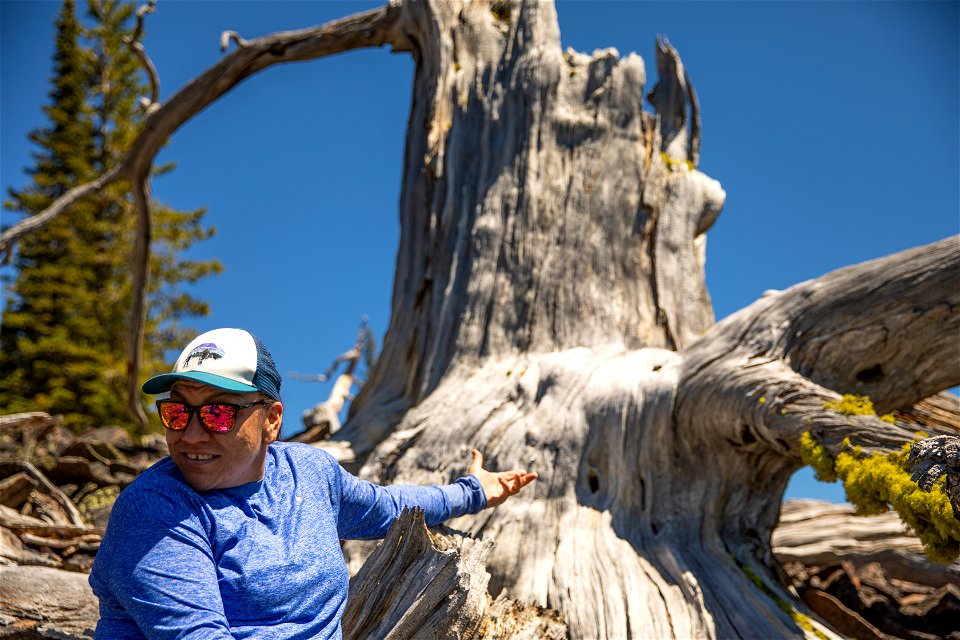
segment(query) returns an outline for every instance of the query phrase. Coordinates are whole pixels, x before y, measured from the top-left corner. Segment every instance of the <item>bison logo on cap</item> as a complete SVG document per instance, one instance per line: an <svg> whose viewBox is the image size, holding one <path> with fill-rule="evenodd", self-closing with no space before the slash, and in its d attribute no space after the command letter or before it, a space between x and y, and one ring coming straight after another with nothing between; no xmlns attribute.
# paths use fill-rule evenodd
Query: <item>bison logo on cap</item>
<svg viewBox="0 0 960 640"><path fill-rule="evenodd" d="M216 343L203 343L192 349L190 353L183 364L184 368L188 367L192 358L198 358L196 365L201 366L206 358L219 359L223 357L224 351L217 347Z"/></svg>

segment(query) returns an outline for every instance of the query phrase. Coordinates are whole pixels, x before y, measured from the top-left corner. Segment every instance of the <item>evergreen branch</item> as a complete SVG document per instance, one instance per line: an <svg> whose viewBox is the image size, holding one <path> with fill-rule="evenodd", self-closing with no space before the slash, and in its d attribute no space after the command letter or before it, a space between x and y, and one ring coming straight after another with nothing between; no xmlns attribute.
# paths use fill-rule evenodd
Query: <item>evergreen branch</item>
<svg viewBox="0 0 960 640"><path fill-rule="evenodd" d="M149 2L139 8L136 14L136 26L132 35L123 39L144 67L149 78L151 90L151 95L149 99L141 98L141 105L148 115L159 108L159 80L157 71L140 41L143 32L144 16L148 13L153 13L155 8L156 0L149 0Z"/></svg>
<svg viewBox="0 0 960 640"><path fill-rule="evenodd" d="M0 234L0 256L5 264L12 255L12 247L20 238L41 228L58 216L67 208L79 200L91 194L96 193L117 180L122 176L123 166L117 166L94 180L72 188L63 195L58 198L49 206L37 214L24 219Z"/></svg>

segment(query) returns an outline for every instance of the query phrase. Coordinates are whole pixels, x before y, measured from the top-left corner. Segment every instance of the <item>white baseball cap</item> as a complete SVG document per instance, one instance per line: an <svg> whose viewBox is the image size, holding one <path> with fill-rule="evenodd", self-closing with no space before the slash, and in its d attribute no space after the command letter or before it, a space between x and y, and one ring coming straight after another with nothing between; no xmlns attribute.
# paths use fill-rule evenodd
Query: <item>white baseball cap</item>
<svg viewBox="0 0 960 640"><path fill-rule="evenodd" d="M177 380L193 380L228 391L241 392L260 392L275 400L280 400L280 388L282 380L270 353L259 339L246 330L230 328L220 328L201 334L188 344L179 357L172 372L152 377L143 384L142 391L154 395L168 392Z"/></svg>

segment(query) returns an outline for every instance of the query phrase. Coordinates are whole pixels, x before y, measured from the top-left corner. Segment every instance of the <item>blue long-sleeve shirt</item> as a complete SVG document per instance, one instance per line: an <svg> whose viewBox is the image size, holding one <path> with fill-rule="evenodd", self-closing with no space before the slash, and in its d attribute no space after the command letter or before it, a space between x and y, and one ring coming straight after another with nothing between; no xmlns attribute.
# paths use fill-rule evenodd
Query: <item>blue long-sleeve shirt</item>
<svg viewBox="0 0 960 640"><path fill-rule="evenodd" d="M268 449L263 479L234 488L197 492L189 487L172 461L167 457L140 475L116 500L89 581L100 602L100 617L95 638L114 640L133 638L168 639L277 638L292 639L341 638L340 620L346 604L349 577L338 540L381 538L405 505L423 508L428 526L486 507L486 499L478 480L472 474L450 485L429 487L406 485L378 486L359 479L344 470L329 453L304 444L274 443Z"/></svg>

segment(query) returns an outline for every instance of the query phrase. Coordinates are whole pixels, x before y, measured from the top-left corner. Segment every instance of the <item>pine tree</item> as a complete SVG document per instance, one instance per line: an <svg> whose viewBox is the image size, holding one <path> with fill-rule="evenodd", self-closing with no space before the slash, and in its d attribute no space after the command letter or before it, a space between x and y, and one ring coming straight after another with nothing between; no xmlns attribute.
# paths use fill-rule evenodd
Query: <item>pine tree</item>
<svg viewBox="0 0 960 640"><path fill-rule="evenodd" d="M131 294L130 263L134 218L129 185L117 184L86 200L21 242L15 261L16 278L8 290L0 332L0 412L41 410L64 415L66 424L76 430L112 424L134 427L125 407L126 359L126 326ZM77 19L74 0L65 0L56 22L56 39L50 104L43 109L51 125L33 132L30 138L38 147L29 187L11 191L7 207L27 215L35 215L66 190L116 166L139 131L143 118L137 103L146 90L139 64L122 39L132 32L133 6L112 0L89 2L87 30ZM181 319L208 313L206 304L179 290L180 286L221 270L217 261L186 261L181 254L193 243L214 233L203 225L204 210L180 212L153 202L154 237L143 370L151 373L164 368L164 353L182 340Z"/></svg>

